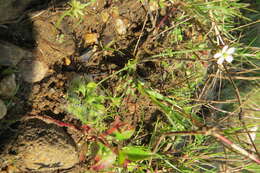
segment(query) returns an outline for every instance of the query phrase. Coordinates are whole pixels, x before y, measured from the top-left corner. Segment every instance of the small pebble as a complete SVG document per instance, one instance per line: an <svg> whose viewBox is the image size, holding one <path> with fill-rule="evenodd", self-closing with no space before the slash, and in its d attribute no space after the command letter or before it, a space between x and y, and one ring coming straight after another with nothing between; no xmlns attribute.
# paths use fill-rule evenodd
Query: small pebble
<svg viewBox="0 0 260 173"><path fill-rule="evenodd" d="M9 98L15 95L17 87L15 79L15 74L11 74L11 75L5 77L1 80L0 85L0 95L4 97Z"/></svg>
<svg viewBox="0 0 260 173"><path fill-rule="evenodd" d="M66 57L64 59L64 64L67 66L71 64L71 62L70 58Z"/></svg>
<svg viewBox="0 0 260 173"><path fill-rule="evenodd" d="M122 19L116 19L115 21L115 25L116 31L117 31L119 35L123 35L127 33L127 29L126 25Z"/></svg>
<svg viewBox="0 0 260 173"><path fill-rule="evenodd" d="M3 101L1 99L0 102L0 119L4 118L4 117L6 114L7 113L7 109Z"/></svg>
<svg viewBox="0 0 260 173"><path fill-rule="evenodd" d="M26 82L32 83L40 81L44 78L48 70L48 66L42 62L37 60L33 61L25 60L26 61L22 61L19 67L23 78Z"/></svg>
<svg viewBox="0 0 260 173"><path fill-rule="evenodd" d="M98 42L98 40L99 34L97 33L88 33L84 35L84 41L85 45L88 45L93 44Z"/></svg>

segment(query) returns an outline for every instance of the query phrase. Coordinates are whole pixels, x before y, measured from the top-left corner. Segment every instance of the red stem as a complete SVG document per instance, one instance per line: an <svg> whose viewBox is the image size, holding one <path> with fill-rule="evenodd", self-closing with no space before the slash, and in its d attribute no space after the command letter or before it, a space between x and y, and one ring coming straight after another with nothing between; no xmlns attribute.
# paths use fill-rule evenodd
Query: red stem
<svg viewBox="0 0 260 173"><path fill-rule="evenodd" d="M166 14L167 15L162 18L162 19L156 27L158 29L161 27L168 18L172 11L173 13L173 11L177 9L174 7L172 7L170 11Z"/></svg>

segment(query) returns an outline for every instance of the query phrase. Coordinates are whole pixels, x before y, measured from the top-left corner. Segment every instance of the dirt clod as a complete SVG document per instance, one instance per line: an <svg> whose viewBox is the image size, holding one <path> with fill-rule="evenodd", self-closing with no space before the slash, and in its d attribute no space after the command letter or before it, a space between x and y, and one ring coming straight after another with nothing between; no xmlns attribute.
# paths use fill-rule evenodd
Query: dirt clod
<svg viewBox="0 0 260 173"><path fill-rule="evenodd" d="M47 20L38 20L34 21L34 23L37 46L34 52L35 53L35 57L41 61L45 62L48 65L52 65L56 62L58 61L62 61L63 58L72 55L75 51L75 44L71 36L67 34L61 33L57 30L57 28L46 19Z"/></svg>
<svg viewBox="0 0 260 173"><path fill-rule="evenodd" d="M5 162L15 160L14 166L24 171L28 170L35 171L46 171L61 169L66 169L71 167L78 163L78 156L76 146L74 142L63 129L53 124L48 124L38 119L33 118L25 121L18 127L17 134L12 137L11 142L6 144L6 148L8 148L7 153L11 153L13 155L3 154L2 158Z"/></svg>

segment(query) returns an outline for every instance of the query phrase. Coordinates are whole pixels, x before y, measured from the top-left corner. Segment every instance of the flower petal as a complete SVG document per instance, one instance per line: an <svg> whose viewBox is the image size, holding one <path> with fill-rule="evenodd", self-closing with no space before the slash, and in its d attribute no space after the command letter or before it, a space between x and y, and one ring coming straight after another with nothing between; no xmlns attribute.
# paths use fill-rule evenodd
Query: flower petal
<svg viewBox="0 0 260 173"><path fill-rule="evenodd" d="M228 55L229 53L229 55L234 53L235 52L235 48L233 47L229 48L226 52Z"/></svg>
<svg viewBox="0 0 260 173"><path fill-rule="evenodd" d="M250 129L251 133L250 131L250 137L251 137L252 141L255 141L258 128L258 126L255 126ZM248 143L251 143L251 141L249 137L249 136L247 136L248 138Z"/></svg>
<svg viewBox="0 0 260 173"><path fill-rule="evenodd" d="M217 62L217 64L221 65L223 63L224 59L223 57L220 57Z"/></svg>
<svg viewBox="0 0 260 173"><path fill-rule="evenodd" d="M222 53L216 53L214 56L214 58L218 58L222 56Z"/></svg>
<svg viewBox="0 0 260 173"><path fill-rule="evenodd" d="M222 52L222 53L226 53L228 49L228 46L227 45L223 47Z"/></svg>
<svg viewBox="0 0 260 173"><path fill-rule="evenodd" d="M233 56L230 55L226 57L225 60L230 63L233 61Z"/></svg>

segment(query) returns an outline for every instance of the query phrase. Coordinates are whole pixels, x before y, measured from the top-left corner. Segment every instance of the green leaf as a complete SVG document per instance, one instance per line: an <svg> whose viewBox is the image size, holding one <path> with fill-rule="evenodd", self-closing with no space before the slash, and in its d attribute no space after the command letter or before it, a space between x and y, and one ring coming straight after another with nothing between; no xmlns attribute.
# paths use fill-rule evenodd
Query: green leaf
<svg viewBox="0 0 260 173"><path fill-rule="evenodd" d="M148 88L146 91L148 95L149 95L157 99L163 100L164 98L164 96L157 92L152 90L148 90Z"/></svg>
<svg viewBox="0 0 260 173"><path fill-rule="evenodd" d="M95 82L90 82L86 85L88 86L86 87L88 91L94 91L92 90L96 89L97 85Z"/></svg>
<svg viewBox="0 0 260 173"><path fill-rule="evenodd" d="M105 109L104 105L100 104L95 104L95 107L97 110L98 111L104 112L105 110Z"/></svg>
<svg viewBox="0 0 260 173"><path fill-rule="evenodd" d="M78 90L83 96L84 98L86 93L86 88L84 84L79 84Z"/></svg>
<svg viewBox="0 0 260 173"><path fill-rule="evenodd" d="M117 140L124 140L128 139L132 136L135 131L134 129L131 129L124 131L120 133L121 132L115 131L113 134Z"/></svg>
<svg viewBox="0 0 260 173"><path fill-rule="evenodd" d="M118 161L119 165L123 165L126 159L126 155L123 151L119 151L118 157Z"/></svg>
<svg viewBox="0 0 260 173"><path fill-rule="evenodd" d="M124 157L131 161L136 161L145 160L151 158L153 156L154 156L156 155L147 149L141 148L143 147L133 146L127 146L129 147L124 147L121 151L122 158L121 159L125 158ZM122 164L122 159L121 162Z"/></svg>

